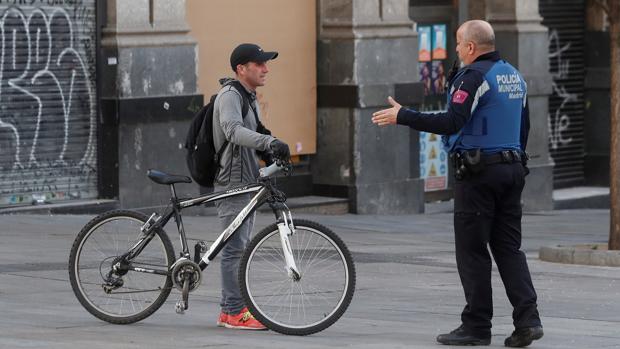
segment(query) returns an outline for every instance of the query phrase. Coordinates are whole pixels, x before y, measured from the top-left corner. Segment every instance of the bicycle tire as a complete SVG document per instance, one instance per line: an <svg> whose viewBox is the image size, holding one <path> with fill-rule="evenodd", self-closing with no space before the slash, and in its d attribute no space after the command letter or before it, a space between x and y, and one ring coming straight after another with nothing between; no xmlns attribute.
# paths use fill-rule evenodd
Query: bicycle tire
<svg viewBox="0 0 620 349"><path fill-rule="evenodd" d="M330 229L318 223L306 220L294 220L296 231L289 239L301 277L300 281L294 281L287 275L277 226L273 224L260 231L251 241L245 251L240 262L239 283L243 298L253 316L269 329L287 335L308 335L322 331L332 325L344 314L352 299L355 287L355 266L349 250L341 239ZM289 319L277 317L285 305L270 305L274 297L281 297L289 303ZM267 276L259 275L270 265L281 269L273 273L269 272ZM320 296L319 300L326 303L325 307L318 307L323 304L309 302L309 298L315 295ZM313 240L323 241L321 247L308 248ZM336 276L334 283L328 275L342 272L343 280L339 281L340 276ZM294 299L297 300L296 305L297 313L294 320L292 316ZM289 295L283 296L278 293L290 286ZM269 291L258 291L263 283ZM324 272L328 266L333 266L333 271ZM306 231L315 236L306 237ZM331 261L328 265L322 264L325 260ZM313 268L321 265L316 272ZM342 290L338 285L342 282Z"/></svg>
<svg viewBox="0 0 620 349"><path fill-rule="evenodd" d="M137 240L140 233L140 228L149 218L142 213L125 210L114 210L102 214L92 219L81 229L72 246L69 261L69 276L72 289L82 306L90 313L100 319L113 324L130 324L144 319L154 313L166 300L172 288L172 280L170 275L149 274L129 271L121 277L124 285L108 294L103 291L104 275L110 268L112 259L129 250ZM153 238L141 253L133 261L136 265L155 266L167 271L174 262L174 249L167 235L162 229L157 229ZM139 290L141 286L158 277L162 279L152 284L161 286L154 289ZM122 313L124 300L126 303L127 313ZM116 303L120 303L119 310L114 312ZM106 304L99 304L98 300L106 299ZM89 254L91 245L94 252ZM127 222L128 228L124 227Z"/></svg>

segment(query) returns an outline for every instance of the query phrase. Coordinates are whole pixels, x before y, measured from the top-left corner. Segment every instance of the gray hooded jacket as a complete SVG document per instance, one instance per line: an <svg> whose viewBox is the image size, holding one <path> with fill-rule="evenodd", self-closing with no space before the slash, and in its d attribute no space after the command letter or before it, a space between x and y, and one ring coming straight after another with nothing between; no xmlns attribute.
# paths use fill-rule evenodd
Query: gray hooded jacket
<svg viewBox="0 0 620 349"><path fill-rule="evenodd" d="M253 110L255 110L259 119L261 118L260 109L254 92L247 90L252 99L246 115L242 118L242 94L229 84L232 78L220 79L221 88L215 101L213 119L214 144L217 152L226 140L230 141L220 159L221 168L216 176L215 183L218 191L226 188L255 182L258 175L259 160L255 150L269 150L269 145L275 138L271 136L261 134L256 132L257 126Z"/></svg>

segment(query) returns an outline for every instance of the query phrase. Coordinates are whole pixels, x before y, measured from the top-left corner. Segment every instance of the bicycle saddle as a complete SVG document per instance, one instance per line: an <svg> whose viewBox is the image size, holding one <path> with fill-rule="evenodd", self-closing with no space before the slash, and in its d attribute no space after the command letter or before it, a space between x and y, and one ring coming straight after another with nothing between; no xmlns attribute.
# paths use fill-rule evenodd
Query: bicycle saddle
<svg viewBox="0 0 620 349"><path fill-rule="evenodd" d="M166 185L177 183L190 183L193 181L189 177L180 175L172 175L153 169L149 169L147 172L147 176L156 183L161 184L168 184Z"/></svg>

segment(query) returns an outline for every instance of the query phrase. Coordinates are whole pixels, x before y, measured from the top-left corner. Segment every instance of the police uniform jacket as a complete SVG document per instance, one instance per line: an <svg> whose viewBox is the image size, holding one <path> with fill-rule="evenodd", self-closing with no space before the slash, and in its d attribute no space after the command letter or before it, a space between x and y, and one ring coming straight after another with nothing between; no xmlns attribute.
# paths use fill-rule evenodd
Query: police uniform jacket
<svg viewBox="0 0 620 349"><path fill-rule="evenodd" d="M397 123L409 126L417 130L443 135L444 146L449 153L480 148L483 153L490 154L506 150L525 151L529 130L529 112L527 102L527 85L518 70L502 59L496 50L479 56L475 61L459 70L449 81L447 111L438 113L424 113L402 107L397 116Z"/></svg>

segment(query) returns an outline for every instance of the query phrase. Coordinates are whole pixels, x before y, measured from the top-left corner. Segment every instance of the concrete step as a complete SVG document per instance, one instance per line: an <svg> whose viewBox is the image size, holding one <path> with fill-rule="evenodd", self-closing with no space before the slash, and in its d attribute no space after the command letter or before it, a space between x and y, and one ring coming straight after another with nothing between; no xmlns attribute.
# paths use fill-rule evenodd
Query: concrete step
<svg viewBox="0 0 620 349"><path fill-rule="evenodd" d="M94 199L90 200L70 200L61 202L18 206L6 206L0 208L0 214L98 214L110 210L115 209L119 207L119 203L117 200L99 199Z"/></svg>
<svg viewBox="0 0 620 349"><path fill-rule="evenodd" d="M349 200L346 198L339 198L320 196L314 196L310 195L306 196L288 198L286 203L289 208L295 213L322 214L340 215L348 213ZM271 209L267 206L263 206L260 211L268 211Z"/></svg>
<svg viewBox="0 0 620 349"><path fill-rule="evenodd" d="M553 199L554 209L558 210L563 209L608 209L610 206L610 192L609 187L587 187L573 187L553 190Z"/></svg>
<svg viewBox="0 0 620 349"><path fill-rule="evenodd" d="M0 208L0 214L80 214L95 215L110 210L120 208L118 200L74 200L64 202L22 206L10 206ZM317 196L303 196L299 197L288 198L286 203L289 208L295 213L332 214L344 214L348 212L348 199ZM183 215L210 216L216 216L217 214L215 207L211 205L190 208L183 211ZM155 212L161 212L166 206L154 206L150 207L131 208L148 214ZM270 211L269 205L265 205L259 209L261 212Z"/></svg>

